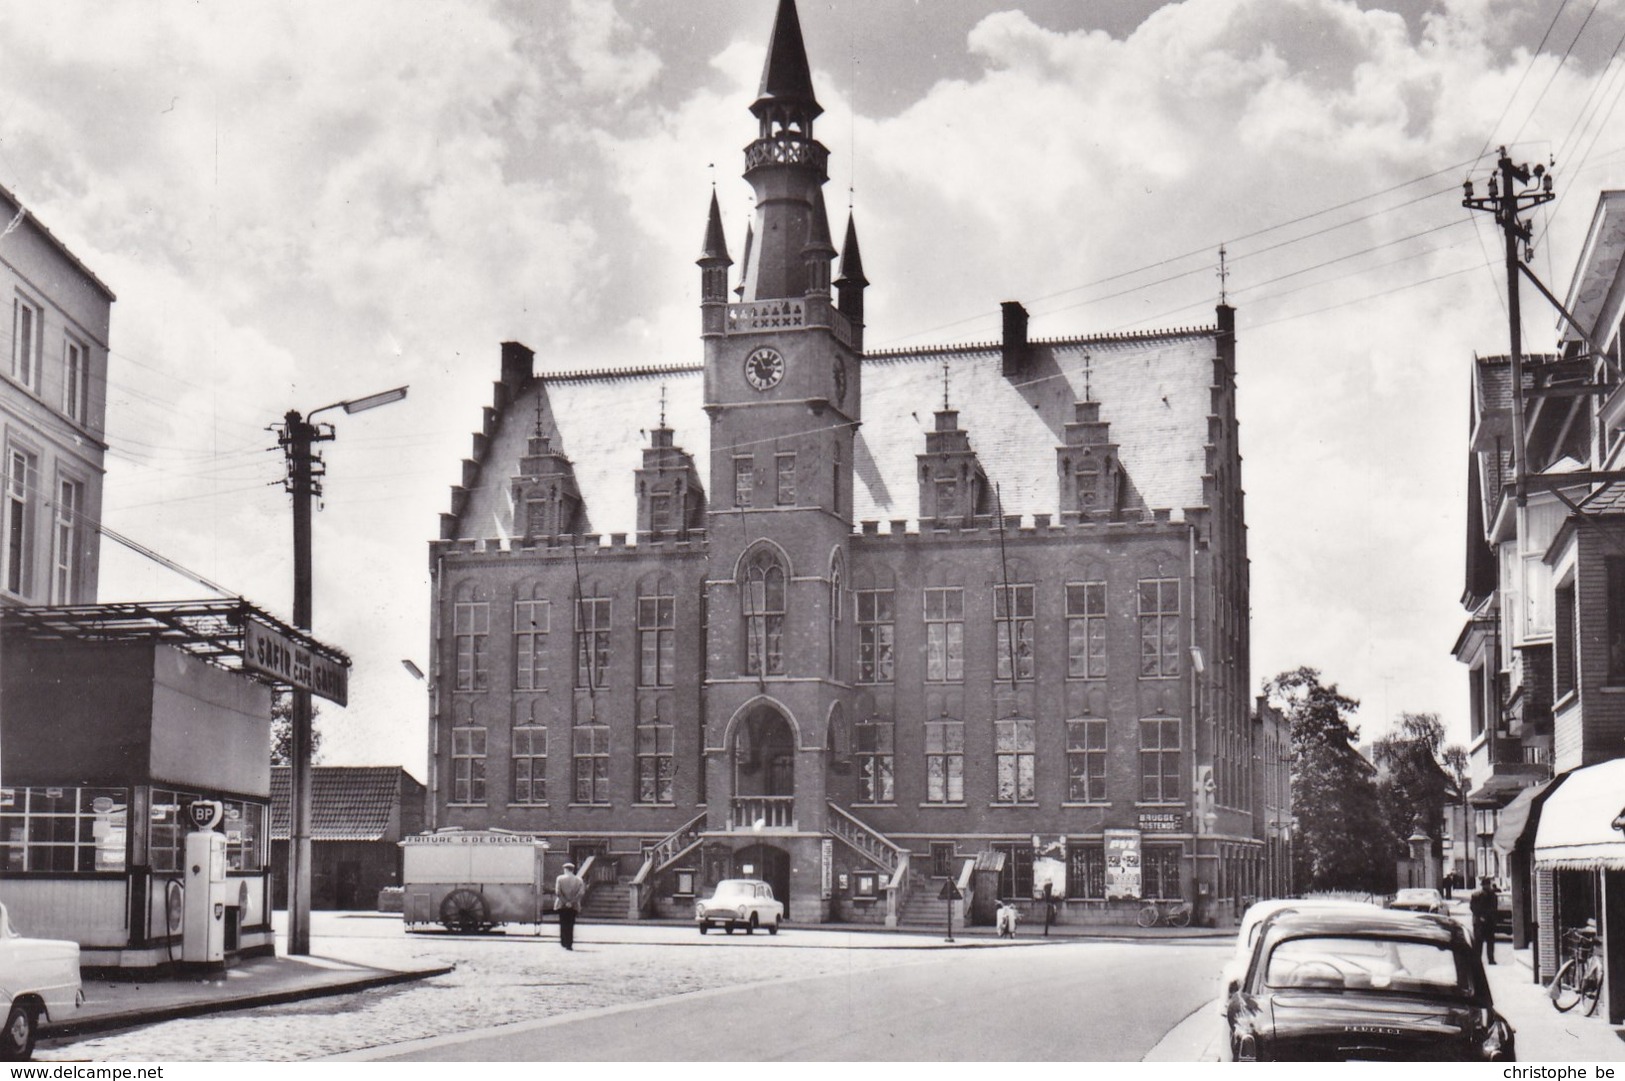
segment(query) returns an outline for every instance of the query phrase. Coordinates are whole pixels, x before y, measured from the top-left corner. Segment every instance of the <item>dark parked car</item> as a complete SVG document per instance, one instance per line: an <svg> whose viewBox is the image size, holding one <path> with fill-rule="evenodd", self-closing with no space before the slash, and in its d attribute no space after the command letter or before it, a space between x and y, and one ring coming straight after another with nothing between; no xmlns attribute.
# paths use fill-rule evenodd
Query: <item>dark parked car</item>
<svg viewBox="0 0 1625 1081"><path fill-rule="evenodd" d="M1483 967L1461 927L1445 917L1373 908L1368 911L1289 911L1271 919L1260 933L1247 973L1226 1009L1232 1058L1239 1061L1337 1061L1350 1060L1433 1061L1514 1061L1514 1031L1494 1009Z"/></svg>

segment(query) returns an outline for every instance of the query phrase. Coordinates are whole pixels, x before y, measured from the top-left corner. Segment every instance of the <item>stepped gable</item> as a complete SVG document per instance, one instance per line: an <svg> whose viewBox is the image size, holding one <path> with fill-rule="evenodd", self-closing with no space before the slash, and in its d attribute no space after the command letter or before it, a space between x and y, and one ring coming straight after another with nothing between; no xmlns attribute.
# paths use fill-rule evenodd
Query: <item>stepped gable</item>
<svg viewBox="0 0 1625 1081"><path fill-rule="evenodd" d="M1098 400L1137 499L1135 509L1170 509L1178 521L1188 508L1203 506L1216 330L1202 327L1126 335L1034 340L1031 366L1018 382L1002 376L999 343L879 352L863 357L863 425L858 431L854 468L854 520L919 522L918 457L942 397L942 363L950 363L950 397L992 483L1000 486L1005 515L1061 517L1054 453L1080 399ZM586 532L637 534L636 476L650 430L660 422L662 386L674 440L707 476L711 423L703 411L703 372L698 364L539 373L510 397L490 431L453 538L497 542L506 547L516 535L510 488L541 406L543 429L571 462L585 504Z"/></svg>

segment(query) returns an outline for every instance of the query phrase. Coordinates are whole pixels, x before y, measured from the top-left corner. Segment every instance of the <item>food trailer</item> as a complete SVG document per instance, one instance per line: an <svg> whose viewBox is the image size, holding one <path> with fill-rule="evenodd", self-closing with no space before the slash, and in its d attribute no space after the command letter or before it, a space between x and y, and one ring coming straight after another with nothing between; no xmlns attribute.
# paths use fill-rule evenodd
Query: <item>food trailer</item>
<svg viewBox="0 0 1625 1081"><path fill-rule="evenodd" d="M404 922L406 930L416 932L437 928L461 932L483 932L506 923L541 924L551 889L545 885L544 859L549 843L537 836L497 829L475 830L451 828L410 836L400 842L403 852Z"/></svg>

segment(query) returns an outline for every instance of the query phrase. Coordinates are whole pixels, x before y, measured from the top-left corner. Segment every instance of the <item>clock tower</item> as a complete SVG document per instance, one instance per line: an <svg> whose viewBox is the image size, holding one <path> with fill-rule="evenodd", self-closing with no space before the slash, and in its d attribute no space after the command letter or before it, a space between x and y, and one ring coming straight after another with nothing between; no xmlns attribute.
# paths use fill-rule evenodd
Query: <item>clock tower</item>
<svg viewBox="0 0 1625 1081"><path fill-rule="evenodd" d="M829 726L838 723L850 691L852 643L844 579L852 519L852 469L855 432L860 421L863 278L854 227L849 222L838 283L831 283L836 254L824 202L828 150L814 138L817 103L793 0L780 0L756 102L757 136L745 149L745 177L755 190L756 203L737 302L728 302L729 253L714 192L700 264L705 409L711 419L706 725L709 792L731 792L732 803L712 799L708 829L717 830L764 822L805 838L823 833Z"/></svg>

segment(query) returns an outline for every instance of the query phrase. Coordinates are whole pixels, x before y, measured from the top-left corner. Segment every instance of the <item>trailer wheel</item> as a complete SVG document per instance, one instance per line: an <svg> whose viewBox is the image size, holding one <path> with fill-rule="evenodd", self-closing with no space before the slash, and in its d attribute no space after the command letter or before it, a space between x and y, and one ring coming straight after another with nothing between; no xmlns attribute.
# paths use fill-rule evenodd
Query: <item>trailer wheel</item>
<svg viewBox="0 0 1625 1081"><path fill-rule="evenodd" d="M484 899L478 892L464 887L449 892L440 904L441 922L448 931L471 933L487 930L493 925L488 916Z"/></svg>

